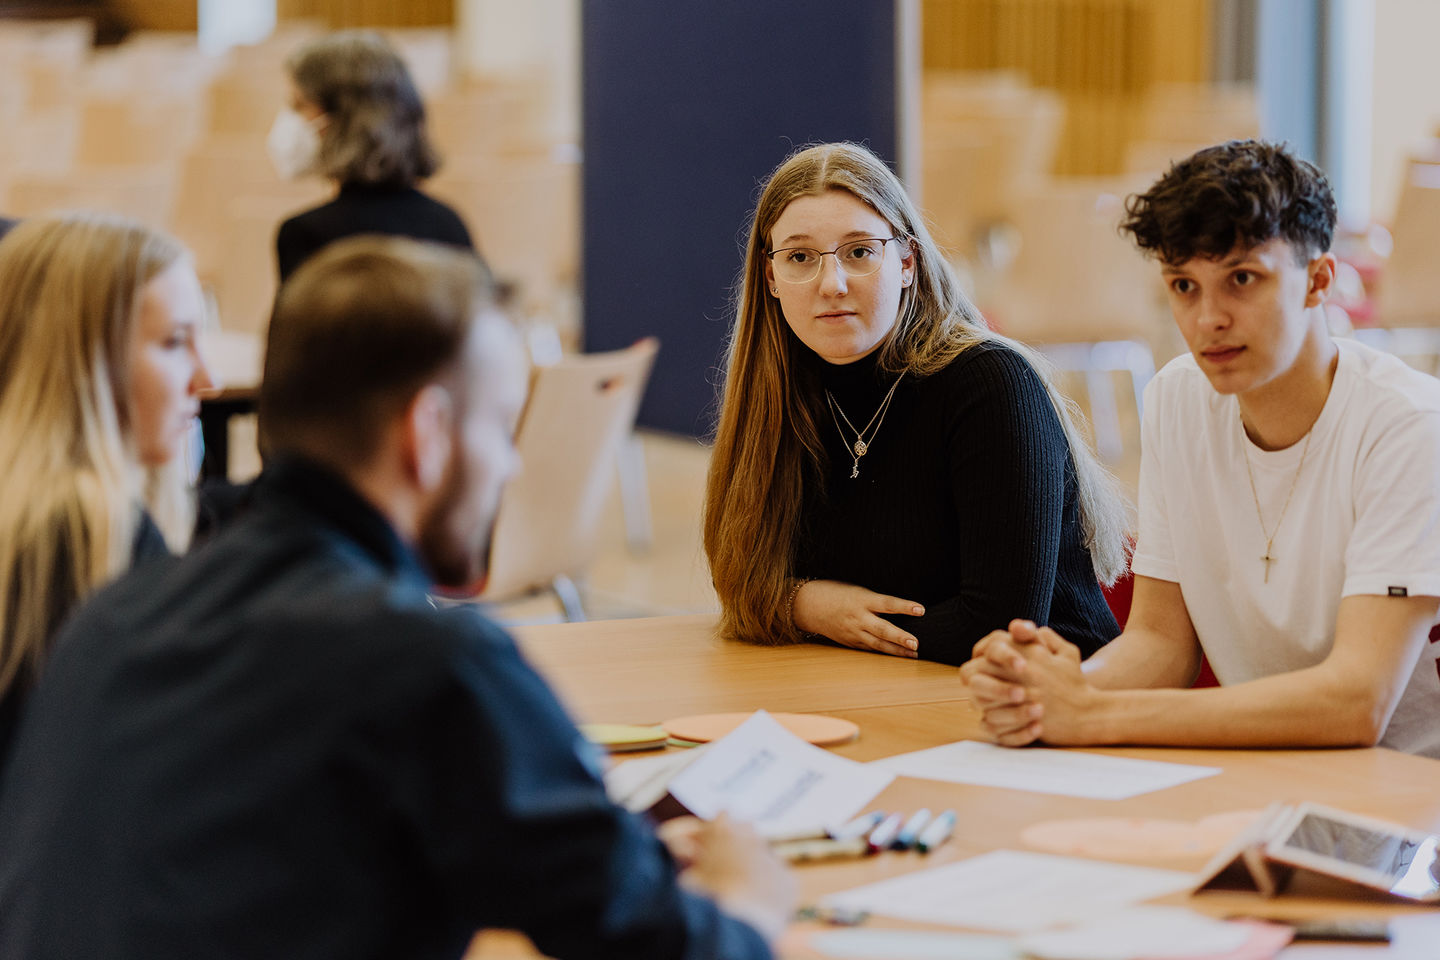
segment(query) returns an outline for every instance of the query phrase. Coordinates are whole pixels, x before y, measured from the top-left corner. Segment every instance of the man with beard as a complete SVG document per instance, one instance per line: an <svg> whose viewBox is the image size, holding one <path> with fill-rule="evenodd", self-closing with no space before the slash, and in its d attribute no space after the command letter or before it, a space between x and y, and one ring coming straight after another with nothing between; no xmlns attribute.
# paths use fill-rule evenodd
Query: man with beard
<svg viewBox="0 0 1440 960"><path fill-rule="evenodd" d="M764 958L794 903L793 883L751 831L722 821L692 837L690 875L708 897L680 888L673 860L645 823L608 803L583 738L508 637L471 608L435 610L427 599L432 585L472 583L481 573L500 491L516 465L511 433L525 394L526 365L516 334L494 310L489 280L473 256L398 239L359 238L334 245L305 265L282 290L271 326L259 407L267 464L245 517L188 557L147 569L100 593L63 633L33 695L0 796L0 955L8 960L283 956L289 958L458 957L480 927L517 928L550 957Z"/></svg>

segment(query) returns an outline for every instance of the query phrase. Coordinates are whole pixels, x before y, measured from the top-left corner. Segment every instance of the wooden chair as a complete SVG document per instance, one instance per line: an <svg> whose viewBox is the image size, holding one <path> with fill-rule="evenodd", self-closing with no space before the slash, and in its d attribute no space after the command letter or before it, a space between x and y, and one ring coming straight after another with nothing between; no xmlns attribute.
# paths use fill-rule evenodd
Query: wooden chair
<svg viewBox="0 0 1440 960"><path fill-rule="evenodd" d="M455 36L451 28L414 27L385 29L385 36L405 62L417 89L423 97L430 97L448 90L453 85L456 73Z"/></svg>
<svg viewBox="0 0 1440 960"><path fill-rule="evenodd" d="M426 105L428 129L449 170L459 172L475 159L547 149L548 144L539 127L540 105L535 91L525 84L494 80L486 82L475 81L439 92L428 99Z"/></svg>
<svg viewBox="0 0 1440 960"><path fill-rule="evenodd" d="M224 252L214 284L220 323L224 330L262 335L267 328L278 284L275 242L277 228L285 218L313 204L316 190L323 190L322 184L297 182L288 189L237 196L230 200L225 221Z"/></svg>
<svg viewBox="0 0 1440 960"><path fill-rule="evenodd" d="M1066 178L1026 192L1014 204L1014 223L1020 240L1015 258L1000 279L986 314L1002 332L1039 348L1062 370L1084 374L1097 448L1107 459L1120 459L1124 448L1110 373L1121 372L1129 375L1137 412L1141 409L1143 389L1155 372L1154 349L1167 330L1154 269L1116 230L1124 197L1135 186L1127 180Z"/></svg>
<svg viewBox="0 0 1440 960"><path fill-rule="evenodd" d="M1434 373L1440 366L1440 272L1435 269L1440 260L1440 165L1421 158L1411 160L1391 225L1392 251L1382 270L1376 300L1375 327L1354 331L1357 339L1407 359L1421 369Z"/></svg>
<svg viewBox="0 0 1440 960"><path fill-rule="evenodd" d="M198 98L157 99L152 97L137 99L132 95L111 95L87 97L80 103L76 163L81 167L146 166L174 169L198 133L201 107Z"/></svg>
<svg viewBox="0 0 1440 960"><path fill-rule="evenodd" d="M118 167L110 170L74 170L58 175L20 174L11 179L6 208L10 215L25 217L63 210L89 209L117 213L157 226L166 224L173 196L173 181L166 170L147 167Z"/></svg>
<svg viewBox="0 0 1440 960"><path fill-rule="evenodd" d="M1377 319L1385 327L1440 327L1440 226L1440 165L1426 162L1411 162L1391 226L1393 249L1382 274L1377 306Z"/></svg>
<svg viewBox="0 0 1440 960"><path fill-rule="evenodd" d="M516 438L523 468L502 494L491 547L489 576L476 599L486 602L509 600L534 591L549 589L558 597L567 620L584 620L584 609L573 579L582 576L598 552L600 521L616 475L617 457L633 430L636 413L658 348L658 341L649 337L622 351L566 357L552 366L536 367Z"/></svg>
<svg viewBox="0 0 1440 960"><path fill-rule="evenodd" d="M923 133L921 201L939 244L967 258L983 247L983 233L1010 218L1010 203L1024 188L1047 177L1053 165L1065 107L1055 94L1028 87L1015 75L1002 72L933 72L926 77L922 101Z"/></svg>
<svg viewBox="0 0 1440 960"><path fill-rule="evenodd" d="M546 154L521 162L487 161L484 166L470 165L461 170L453 164L444 169L427 187L436 197L453 206L465 220L481 253L499 278L517 286L517 306L525 314L550 313L556 298L577 285L579 250L579 170L575 164L554 161Z"/></svg>
<svg viewBox="0 0 1440 960"><path fill-rule="evenodd" d="M217 135L236 135L254 137L263 143L286 96L283 68L276 66L274 72L230 70L216 77L208 88L206 105L207 133Z"/></svg>
<svg viewBox="0 0 1440 960"><path fill-rule="evenodd" d="M1124 170L1133 173L1160 174L1174 161L1181 159L1206 146L1229 140L1260 136L1258 99L1253 88L1245 85L1199 84L1160 84L1151 89L1137 111L1134 137L1124 151Z"/></svg>

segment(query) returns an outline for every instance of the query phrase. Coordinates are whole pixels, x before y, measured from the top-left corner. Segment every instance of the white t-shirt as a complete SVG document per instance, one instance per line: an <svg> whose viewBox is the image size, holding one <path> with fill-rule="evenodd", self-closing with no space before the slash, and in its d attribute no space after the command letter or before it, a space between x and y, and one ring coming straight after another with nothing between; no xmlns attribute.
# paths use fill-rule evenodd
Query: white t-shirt
<svg viewBox="0 0 1440 960"><path fill-rule="evenodd" d="M1198 637L1220 683L1231 684L1311 666L1323 660L1331 649L1339 601L1348 595L1440 595L1440 381L1412 369L1394 357L1344 339L1331 391L1308 439L1276 452L1259 449L1244 433L1236 397L1217 393L1189 354L1169 362L1147 387L1143 420L1139 535L1132 567L1137 574L1178 583ZM1402 751L1440 758L1440 643L1425 644L1381 743ZM1266 538L1256 511L1257 499L1273 544L1266 583ZM1246 457L1253 472L1254 496L1247 476Z"/></svg>

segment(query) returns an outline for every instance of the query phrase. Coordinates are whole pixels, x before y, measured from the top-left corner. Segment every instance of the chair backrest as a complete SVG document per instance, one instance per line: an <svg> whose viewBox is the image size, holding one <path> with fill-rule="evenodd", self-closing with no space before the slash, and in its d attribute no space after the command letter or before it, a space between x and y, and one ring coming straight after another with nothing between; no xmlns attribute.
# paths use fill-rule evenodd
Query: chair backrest
<svg viewBox="0 0 1440 960"><path fill-rule="evenodd" d="M10 180L6 213L20 217L35 216L57 211L85 209L117 213L157 226L166 225L174 193L173 180L167 170L143 167L118 167L111 170L77 170L54 176L30 173L16 176Z"/></svg>
<svg viewBox="0 0 1440 960"><path fill-rule="evenodd" d="M1064 118L1064 105L1055 93L1026 86L1016 75L1000 72L959 72L935 71L926 75L922 101L922 116L925 133L920 200L938 242L955 253L970 255L978 231L1010 217L1012 199L1026 186L1050 174Z"/></svg>
<svg viewBox="0 0 1440 960"><path fill-rule="evenodd" d="M649 337L622 351L567 357L550 366L536 368L516 439L522 466L501 497L491 548L489 577L478 599L497 602L548 585L557 575L580 575L596 556L601 515L615 479L617 450L634 426L637 410L659 343Z"/></svg>
<svg viewBox="0 0 1440 960"><path fill-rule="evenodd" d="M226 330L263 335L267 328L278 285L275 238L280 223L286 218L314 204L323 185L313 179L275 185L273 190L232 196L226 216L223 259L213 279L220 324Z"/></svg>
<svg viewBox="0 0 1440 960"><path fill-rule="evenodd" d="M1377 297L1376 319L1382 326L1440 326L1440 270L1435 269L1440 260L1440 165L1421 162L1411 162L1392 224L1393 251L1384 268Z"/></svg>
<svg viewBox="0 0 1440 960"><path fill-rule="evenodd" d="M1123 213L1123 198L1135 188L1128 180L1104 178L1057 178L1045 186L1032 189L1015 201L1013 222L1020 238L1015 258L1001 278L989 304L981 304L989 318L1006 334L1031 343L1057 343L1136 339L1154 343L1167 329L1156 270L1116 229Z"/></svg>
<svg viewBox="0 0 1440 960"><path fill-rule="evenodd" d="M577 288L579 249L579 166L543 155L514 160L488 162L482 170L474 163L463 171L456 165L443 171L426 185L428 191L457 210L467 224L478 249L498 278L517 285L519 304L526 313L547 312L556 293Z"/></svg>
<svg viewBox="0 0 1440 960"><path fill-rule="evenodd" d="M103 168L118 166L143 166L175 168L196 136L200 125L201 104L198 98L177 97L170 99L151 97L136 99L133 91L125 91L121 96L108 95L87 97L80 102L76 163L82 167Z"/></svg>

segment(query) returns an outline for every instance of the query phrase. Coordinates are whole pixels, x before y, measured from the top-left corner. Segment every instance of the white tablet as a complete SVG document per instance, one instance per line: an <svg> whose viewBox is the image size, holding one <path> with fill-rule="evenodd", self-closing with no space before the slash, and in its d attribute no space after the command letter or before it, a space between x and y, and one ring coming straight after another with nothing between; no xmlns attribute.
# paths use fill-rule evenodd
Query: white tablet
<svg viewBox="0 0 1440 960"><path fill-rule="evenodd" d="M1268 858L1274 861L1339 877L1403 898L1423 902L1440 902L1440 837L1351 813L1304 802L1290 810L1287 817L1274 825L1264 849Z"/></svg>

